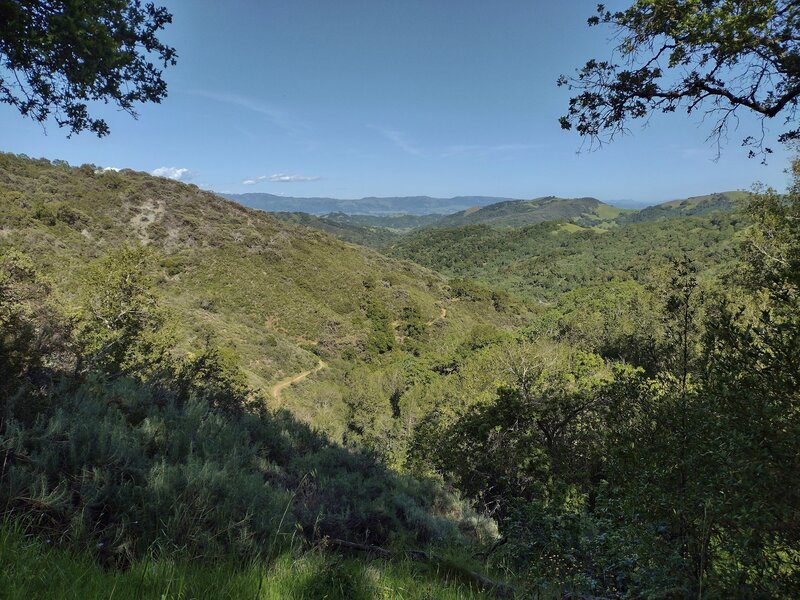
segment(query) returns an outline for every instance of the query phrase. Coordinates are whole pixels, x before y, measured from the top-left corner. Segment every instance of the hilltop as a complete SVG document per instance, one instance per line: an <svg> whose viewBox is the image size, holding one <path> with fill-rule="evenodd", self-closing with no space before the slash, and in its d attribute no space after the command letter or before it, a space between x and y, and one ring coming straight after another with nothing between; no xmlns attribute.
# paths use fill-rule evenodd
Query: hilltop
<svg viewBox="0 0 800 600"><path fill-rule="evenodd" d="M617 208L593 198L564 199L552 196L529 200L505 201L482 207L475 207L444 217L436 222L434 226L451 228L461 226L483 224L495 227L519 227L549 221L568 221L590 226L604 222L609 222L632 211Z"/></svg>

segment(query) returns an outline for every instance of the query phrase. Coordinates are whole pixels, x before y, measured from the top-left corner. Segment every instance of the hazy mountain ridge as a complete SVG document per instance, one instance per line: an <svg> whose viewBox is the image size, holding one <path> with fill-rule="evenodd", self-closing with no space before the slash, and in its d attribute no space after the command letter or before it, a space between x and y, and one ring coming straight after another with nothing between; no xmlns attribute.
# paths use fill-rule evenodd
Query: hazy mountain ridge
<svg viewBox="0 0 800 600"><path fill-rule="evenodd" d="M315 215L325 215L331 213L344 213L348 214L392 216L400 213L417 215L448 214L478 206L483 206L513 199L498 197L472 196L459 196L451 198L437 198L426 196L396 197L366 197L358 199L340 199L324 197L296 197L280 196L267 193L250 193L238 194L222 193L221 196L249 207L270 212L304 212Z"/></svg>
<svg viewBox="0 0 800 600"><path fill-rule="evenodd" d="M623 225L679 218L704 216L733 212L745 205L749 194L742 192L723 192L671 201L638 210L620 208L590 197L568 199L551 196L530 200L506 200L481 207L474 207L448 215L427 214L423 215L398 214L394 215L371 215L334 213L318 216L300 212L286 213L273 213L278 219L325 231L345 241L380 249L397 241L400 237L424 229L449 229L479 225L504 229L525 227L539 223L558 222L562 223L560 231L571 233L592 230L602 233Z"/></svg>

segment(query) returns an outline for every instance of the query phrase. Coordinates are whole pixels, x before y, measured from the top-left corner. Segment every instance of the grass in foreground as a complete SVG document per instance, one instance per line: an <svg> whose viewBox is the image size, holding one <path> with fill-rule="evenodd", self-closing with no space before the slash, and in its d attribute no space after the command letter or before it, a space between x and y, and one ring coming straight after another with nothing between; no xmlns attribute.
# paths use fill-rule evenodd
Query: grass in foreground
<svg viewBox="0 0 800 600"><path fill-rule="evenodd" d="M347 600L434 600L477 599L490 597L472 590L468 585L437 573L434 568L410 561L357 560L318 552L310 552L297 559L286 554L268 565L259 562L239 567L232 563L194 563L165 560L145 560L135 563L127 571L105 570L88 554L47 547L42 541L26 536L13 524L0 525L0 598L11 600L31 600L57 598L79 600L101 598L120 600L214 599Z"/></svg>

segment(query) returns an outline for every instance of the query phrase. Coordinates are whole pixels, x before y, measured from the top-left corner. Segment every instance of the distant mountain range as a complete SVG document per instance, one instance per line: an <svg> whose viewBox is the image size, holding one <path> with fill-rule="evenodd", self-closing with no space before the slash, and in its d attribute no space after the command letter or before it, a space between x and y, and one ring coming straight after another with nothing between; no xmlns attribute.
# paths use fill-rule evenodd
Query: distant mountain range
<svg viewBox="0 0 800 600"><path fill-rule="evenodd" d="M506 201L512 201L512 198L476 196L461 196L450 198L436 198L425 196L397 197L367 197L359 199L338 199L322 197L287 197L264 193L248 193L244 194L219 194L248 207L270 212L302 212L314 215L337 213L385 216L403 214L419 215L436 214L444 215Z"/></svg>
<svg viewBox="0 0 800 600"><path fill-rule="evenodd" d="M485 224L502 227L516 227L545 221L562 220L594 225L599 221L636 221L705 214L711 211L730 209L747 196L747 192L719 192L636 209L617 206L589 197L571 199L549 196L532 199L519 199L485 196L458 196L450 198L438 198L427 196L389 197L368 197L357 199L340 199L325 197L296 197L280 196L267 193L218 194L242 205L271 213L304 213L308 215L323 216L338 223L371 227L385 227L398 233L425 226L450 227L472 224ZM625 201L625 205L631 206L633 201ZM298 221L297 216L285 220Z"/></svg>

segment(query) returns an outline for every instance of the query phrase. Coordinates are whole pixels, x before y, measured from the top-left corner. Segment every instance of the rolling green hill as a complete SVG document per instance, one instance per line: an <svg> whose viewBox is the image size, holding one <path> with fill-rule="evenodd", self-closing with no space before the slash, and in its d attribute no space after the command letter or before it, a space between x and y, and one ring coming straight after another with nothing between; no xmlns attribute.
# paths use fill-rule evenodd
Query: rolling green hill
<svg viewBox="0 0 800 600"><path fill-rule="evenodd" d="M404 244L399 237L426 229L450 229L474 225L485 225L495 228L518 228L545 222L560 222L559 231L573 233L592 231L603 233L621 225L690 217L701 217L719 213L727 213L737 210L746 204L749 194L745 192L722 192L672 201L640 209L622 209L591 198L566 199L554 197L539 198L534 200L506 200L481 207L475 207L447 215L417 215L409 214L387 215L353 215L338 213L316 216L301 212L271 212L278 219L323 231L345 241L378 249L383 249L395 243Z"/></svg>
<svg viewBox="0 0 800 600"><path fill-rule="evenodd" d="M548 221L569 221L588 226L592 226L607 222L612 222L618 217L631 211L614 207L593 198L564 199L550 196L527 201L523 200L506 201L479 208L473 208L444 217L435 223L436 227L450 228L468 225L478 225L483 224L495 227L520 227Z"/></svg>
<svg viewBox="0 0 800 600"><path fill-rule="evenodd" d="M318 216L300 212L270 212L280 220L301 225L326 232L342 240L379 249L385 248L398 240L400 236L428 228L455 228L464 226L484 224L496 228L511 228L551 221L565 221L563 227L572 232L591 229L602 232L615 227L618 221L636 212L611 206L592 198L566 199L548 197L529 201L519 200L508 200L481 207L475 207L446 215L431 214L427 215L402 214L398 215L350 215L343 213L334 213Z"/></svg>
<svg viewBox="0 0 800 600"><path fill-rule="evenodd" d="M705 524L709 507L723 524L715 564L734 574L716 588L736 592L745 576L762 577L761 569L741 571L762 534L790 530L795 499L783 500L794 464L797 425L790 408L797 395L797 200L767 193L741 212L739 198L719 195L668 203L634 220L591 199L491 207L489 223L417 229L391 238L385 255L170 180L0 154L0 368L4 405L0 417L1 507L8 520L0 525L0 557L13 556L5 586L22 598L38 595L41 564L57 563L78 596L137 585L135 597L162 597L161 575L176 581L181 594L228 594L225 581L238 580L242 597L261 596L262 584L286 597L374 597L414 589L418 597L513 596L505 577L526 597L567 587L634 596L674 594L676 575L667 568L654 581L625 558L635 553L660 570L665 550L678 556L683 515ZM281 214L282 218L355 236L365 225ZM756 546L757 559L779 564L789 544ZM753 516L753 500L782 505L778 515ZM766 440L779 451L777 459L750 456ZM753 397L776 403L767 417L753 411ZM515 227L507 224L548 213L560 218ZM791 582L778 572L773 589L790 589ZM599 588L585 588L584 581L609 575ZM358 557L366 553L382 558L374 565ZM690 539L707 542L701 526ZM686 440L696 445L685 463Z"/></svg>
<svg viewBox="0 0 800 600"><path fill-rule="evenodd" d="M415 588L415 597L481 598L495 585L475 573L487 569L469 556L497 538L496 524L473 511L467 502L435 479L394 471L409 440L402 436L429 408L403 399L411 372L423 383L439 378L440 353L466 345L477 327L497 338L528 315L525 304L478 287L469 301L437 273L243 207L189 185L130 171L116 172L0 153L0 449L0 486L2 587L17 597L37 597L57 584L63 597L94 597L124 587L123 597L209 596L258 597L266 584L277 597L367 597ZM359 544L386 545L380 567L359 558ZM60 579L42 578L38 563L59 564ZM402 548L420 547L412 564ZM274 568L281 560L288 566L280 576ZM140 576L119 579L127 571Z"/></svg>
<svg viewBox="0 0 800 600"><path fill-rule="evenodd" d="M656 205L647 207L638 211L630 211L618 218L618 223L630 223L668 219L690 216L703 216L721 212L730 212L742 207L747 201L750 195L748 192L734 191L709 194L671 201Z"/></svg>

